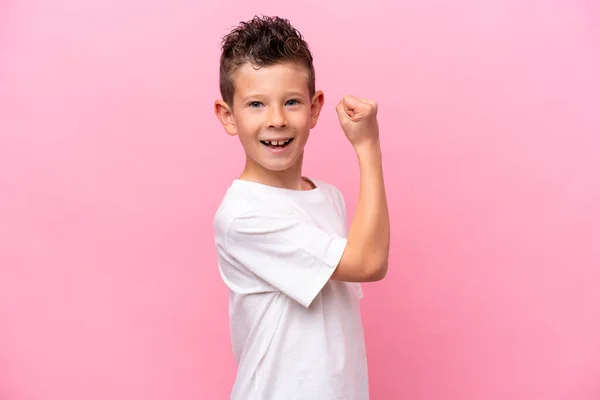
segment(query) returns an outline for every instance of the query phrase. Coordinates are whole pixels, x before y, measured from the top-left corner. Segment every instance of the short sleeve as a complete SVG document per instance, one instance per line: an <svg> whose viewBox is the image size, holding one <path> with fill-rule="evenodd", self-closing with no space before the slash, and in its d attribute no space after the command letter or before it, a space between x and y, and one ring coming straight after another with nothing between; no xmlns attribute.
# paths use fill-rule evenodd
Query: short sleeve
<svg viewBox="0 0 600 400"><path fill-rule="evenodd" d="M253 212L235 218L228 228L227 252L245 268L275 288L307 308L330 278L339 263L347 243L347 239L331 234L316 226L300 219L283 213L278 214Z"/></svg>

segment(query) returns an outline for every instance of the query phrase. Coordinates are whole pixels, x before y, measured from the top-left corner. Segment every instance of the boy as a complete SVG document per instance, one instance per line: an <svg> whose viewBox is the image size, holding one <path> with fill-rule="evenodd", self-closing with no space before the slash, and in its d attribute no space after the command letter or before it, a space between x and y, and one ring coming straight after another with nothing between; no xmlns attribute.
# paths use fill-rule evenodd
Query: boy
<svg viewBox="0 0 600 400"><path fill-rule="evenodd" d="M342 129L356 151L360 168L360 190L358 204L351 227L347 230L345 204L341 193L331 184L301 176L303 151L311 129L315 127L324 101L324 93L315 90L315 77L311 53L299 32L282 18L256 17L250 21L242 23L223 39L220 66L220 87L222 99L215 102L216 115L229 135L237 135L246 153L245 167L240 177L231 184L214 218L214 228L220 273L230 292L229 308L232 346L239 370L230 397L235 400L331 400L335 399L364 400L369 398L365 348L359 303L362 293L359 282L380 280L386 275L390 236L389 220L384 185L375 102L346 95L336 108Z"/></svg>

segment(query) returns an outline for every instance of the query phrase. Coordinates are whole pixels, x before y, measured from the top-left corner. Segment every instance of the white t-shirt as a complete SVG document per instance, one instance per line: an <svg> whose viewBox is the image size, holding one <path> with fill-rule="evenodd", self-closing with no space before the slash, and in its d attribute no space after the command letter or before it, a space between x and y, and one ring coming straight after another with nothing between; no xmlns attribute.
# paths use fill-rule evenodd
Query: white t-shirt
<svg viewBox="0 0 600 400"><path fill-rule="evenodd" d="M284 189L236 179L227 192L214 218L214 228L220 273L230 292L229 305L232 349L239 368L231 395L231 400L365 400L369 398L366 356L359 300L363 296L360 284L329 280L340 260L347 242L347 225L344 198L336 187L321 181L313 180L317 188L305 191Z"/></svg>

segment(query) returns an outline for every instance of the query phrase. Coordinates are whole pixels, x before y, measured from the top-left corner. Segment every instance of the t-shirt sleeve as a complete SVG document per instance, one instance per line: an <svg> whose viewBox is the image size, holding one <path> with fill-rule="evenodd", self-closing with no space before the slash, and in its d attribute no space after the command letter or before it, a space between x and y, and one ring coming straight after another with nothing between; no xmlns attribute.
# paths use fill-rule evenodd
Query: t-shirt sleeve
<svg viewBox="0 0 600 400"><path fill-rule="evenodd" d="M320 291L330 278L339 263L347 243L347 239L329 233L312 224L284 213L264 214L253 212L235 218L229 227L228 233L227 250L230 256L258 277L305 307L309 306Z"/></svg>

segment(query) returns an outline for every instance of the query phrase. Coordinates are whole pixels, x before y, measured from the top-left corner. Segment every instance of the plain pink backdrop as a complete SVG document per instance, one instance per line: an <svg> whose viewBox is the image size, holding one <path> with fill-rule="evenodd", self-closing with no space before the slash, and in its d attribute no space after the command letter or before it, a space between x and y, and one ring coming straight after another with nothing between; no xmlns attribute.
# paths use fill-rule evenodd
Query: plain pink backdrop
<svg viewBox="0 0 600 400"><path fill-rule="evenodd" d="M345 193L350 216L356 206L358 179L355 157L338 125L334 107L345 92L378 100L392 225L392 252L388 276L383 282L365 285L363 308L373 400L559 400L600 399L600 9L594 1L459 0L455 1L229 1L224 2L147 0L79 1L4 0L0 2L0 400L226 399L236 372L229 341L226 291L218 273L212 235L212 217L229 182L242 170L243 154L237 140L227 136L213 115L212 106L218 95L219 41L231 26L256 14L287 16L308 39L316 58L317 86L325 91L326 107L306 149L305 175L333 182Z"/></svg>

